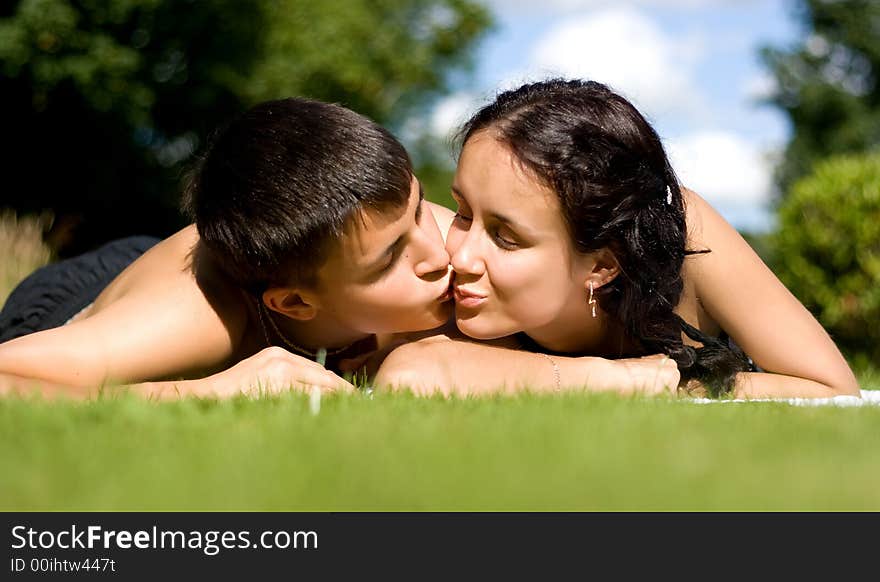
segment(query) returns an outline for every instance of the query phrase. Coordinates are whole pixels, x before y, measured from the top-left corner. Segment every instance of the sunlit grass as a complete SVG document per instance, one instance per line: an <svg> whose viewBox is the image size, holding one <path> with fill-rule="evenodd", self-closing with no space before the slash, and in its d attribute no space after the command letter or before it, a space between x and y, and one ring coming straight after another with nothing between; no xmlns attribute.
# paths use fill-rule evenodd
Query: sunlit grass
<svg viewBox="0 0 880 582"><path fill-rule="evenodd" d="M880 443L880 407L796 407L780 403L698 405L684 401L619 398L606 394L461 400L424 399L380 392L371 399L360 394L323 397L319 413L311 413L308 394L215 402L190 400L155 404L128 397L85 403L52 403L16 399L0 400L0 510L382 510L880 510L880 465L876 461Z"/></svg>

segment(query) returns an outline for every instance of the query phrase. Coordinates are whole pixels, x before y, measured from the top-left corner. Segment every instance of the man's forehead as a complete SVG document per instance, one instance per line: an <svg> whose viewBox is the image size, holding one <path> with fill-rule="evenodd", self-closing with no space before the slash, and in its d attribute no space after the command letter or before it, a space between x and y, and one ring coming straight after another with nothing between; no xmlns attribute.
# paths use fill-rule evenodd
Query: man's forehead
<svg viewBox="0 0 880 582"><path fill-rule="evenodd" d="M418 186L416 185L411 191L406 205L399 206L389 205L378 208L363 208L356 212L346 221L342 235L332 250L327 263L333 263L344 268L363 268L372 264L394 243L401 234L401 228L393 228L410 211L413 203L417 204L420 196Z"/></svg>
<svg viewBox="0 0 880 582"><path fill-rule="evenodd" d="M384 209L362 209L354 215L347 221L339 247L347 263L358 265L368 263L393 243L396 236L391 227L396 221L402 217L406 209L402 207L389 207Z"/></svg>

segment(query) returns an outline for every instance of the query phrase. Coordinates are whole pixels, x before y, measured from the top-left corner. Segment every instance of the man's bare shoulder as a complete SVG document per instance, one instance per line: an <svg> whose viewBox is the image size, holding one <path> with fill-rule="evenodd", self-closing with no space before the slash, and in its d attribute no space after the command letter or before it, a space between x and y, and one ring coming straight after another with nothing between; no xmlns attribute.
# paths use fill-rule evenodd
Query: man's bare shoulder
<svg viewBox="0 0 880 582"><path fill-rule="evenodd" d="M166 316L174 312L184 321L189 321L195 334L226 336L235 346L247 323L249 313L243 292L228 279L203 249L195 226L189 226L160 242L135 261L108 286L97 299L92 315L96 315L118 304L126 310L158 315L160 309Z"/></svg>
<svg viewBox="0 0 880 582"><path fill-rule="evenodd" d="M192 251L199 239L194 226L188 226L169 237L160 241L133 262L116 277L101 293L96 299L93 312L97 313L129 294L148 290L152 292L166 283L175 281L180 282L192 277L191 260Z"/></svg>
<svg viewBox="0 0 880 582"><path fill-rule="evenodd" d="M445 239L455 215L453 211L448 208L432 202L426 202L436 221L443 237Z"/></svg>

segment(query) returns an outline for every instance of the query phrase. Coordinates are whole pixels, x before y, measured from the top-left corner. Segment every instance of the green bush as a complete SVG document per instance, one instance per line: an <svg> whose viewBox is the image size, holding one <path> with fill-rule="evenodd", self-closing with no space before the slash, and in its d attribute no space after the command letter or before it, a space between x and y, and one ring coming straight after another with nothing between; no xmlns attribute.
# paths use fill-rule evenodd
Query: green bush
<svg viewBox="0 0 880 582"><path fill-rule="evenodd" d="M778 209L779 227L774 237L774 266L779 277L819 320L845 352L858 360L880 361L880 151L866 154L835 157L818 164L811 174L795 183Z"/></svg>

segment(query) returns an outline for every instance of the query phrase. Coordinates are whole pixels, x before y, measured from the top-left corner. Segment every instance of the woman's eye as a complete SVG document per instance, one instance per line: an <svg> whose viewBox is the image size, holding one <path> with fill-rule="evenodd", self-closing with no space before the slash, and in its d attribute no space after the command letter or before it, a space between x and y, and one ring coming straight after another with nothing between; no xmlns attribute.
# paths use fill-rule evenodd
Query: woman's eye
<svg viewBox="0 0 880 582"><path fill-rule="evenodd" d="M457 220L467 222L471 222L472 218L464 215L459 211L457 212L456 212L454 216L454 220Z"/></svg>
<svg viewBox="0 0 880 582"><path fill-rule="evenodd" d="M503 236L500 232L496 231L493 236L496 243L500 248L507 250L512 250L518 248L519 244L515 241L507 237Z"/></svg>

